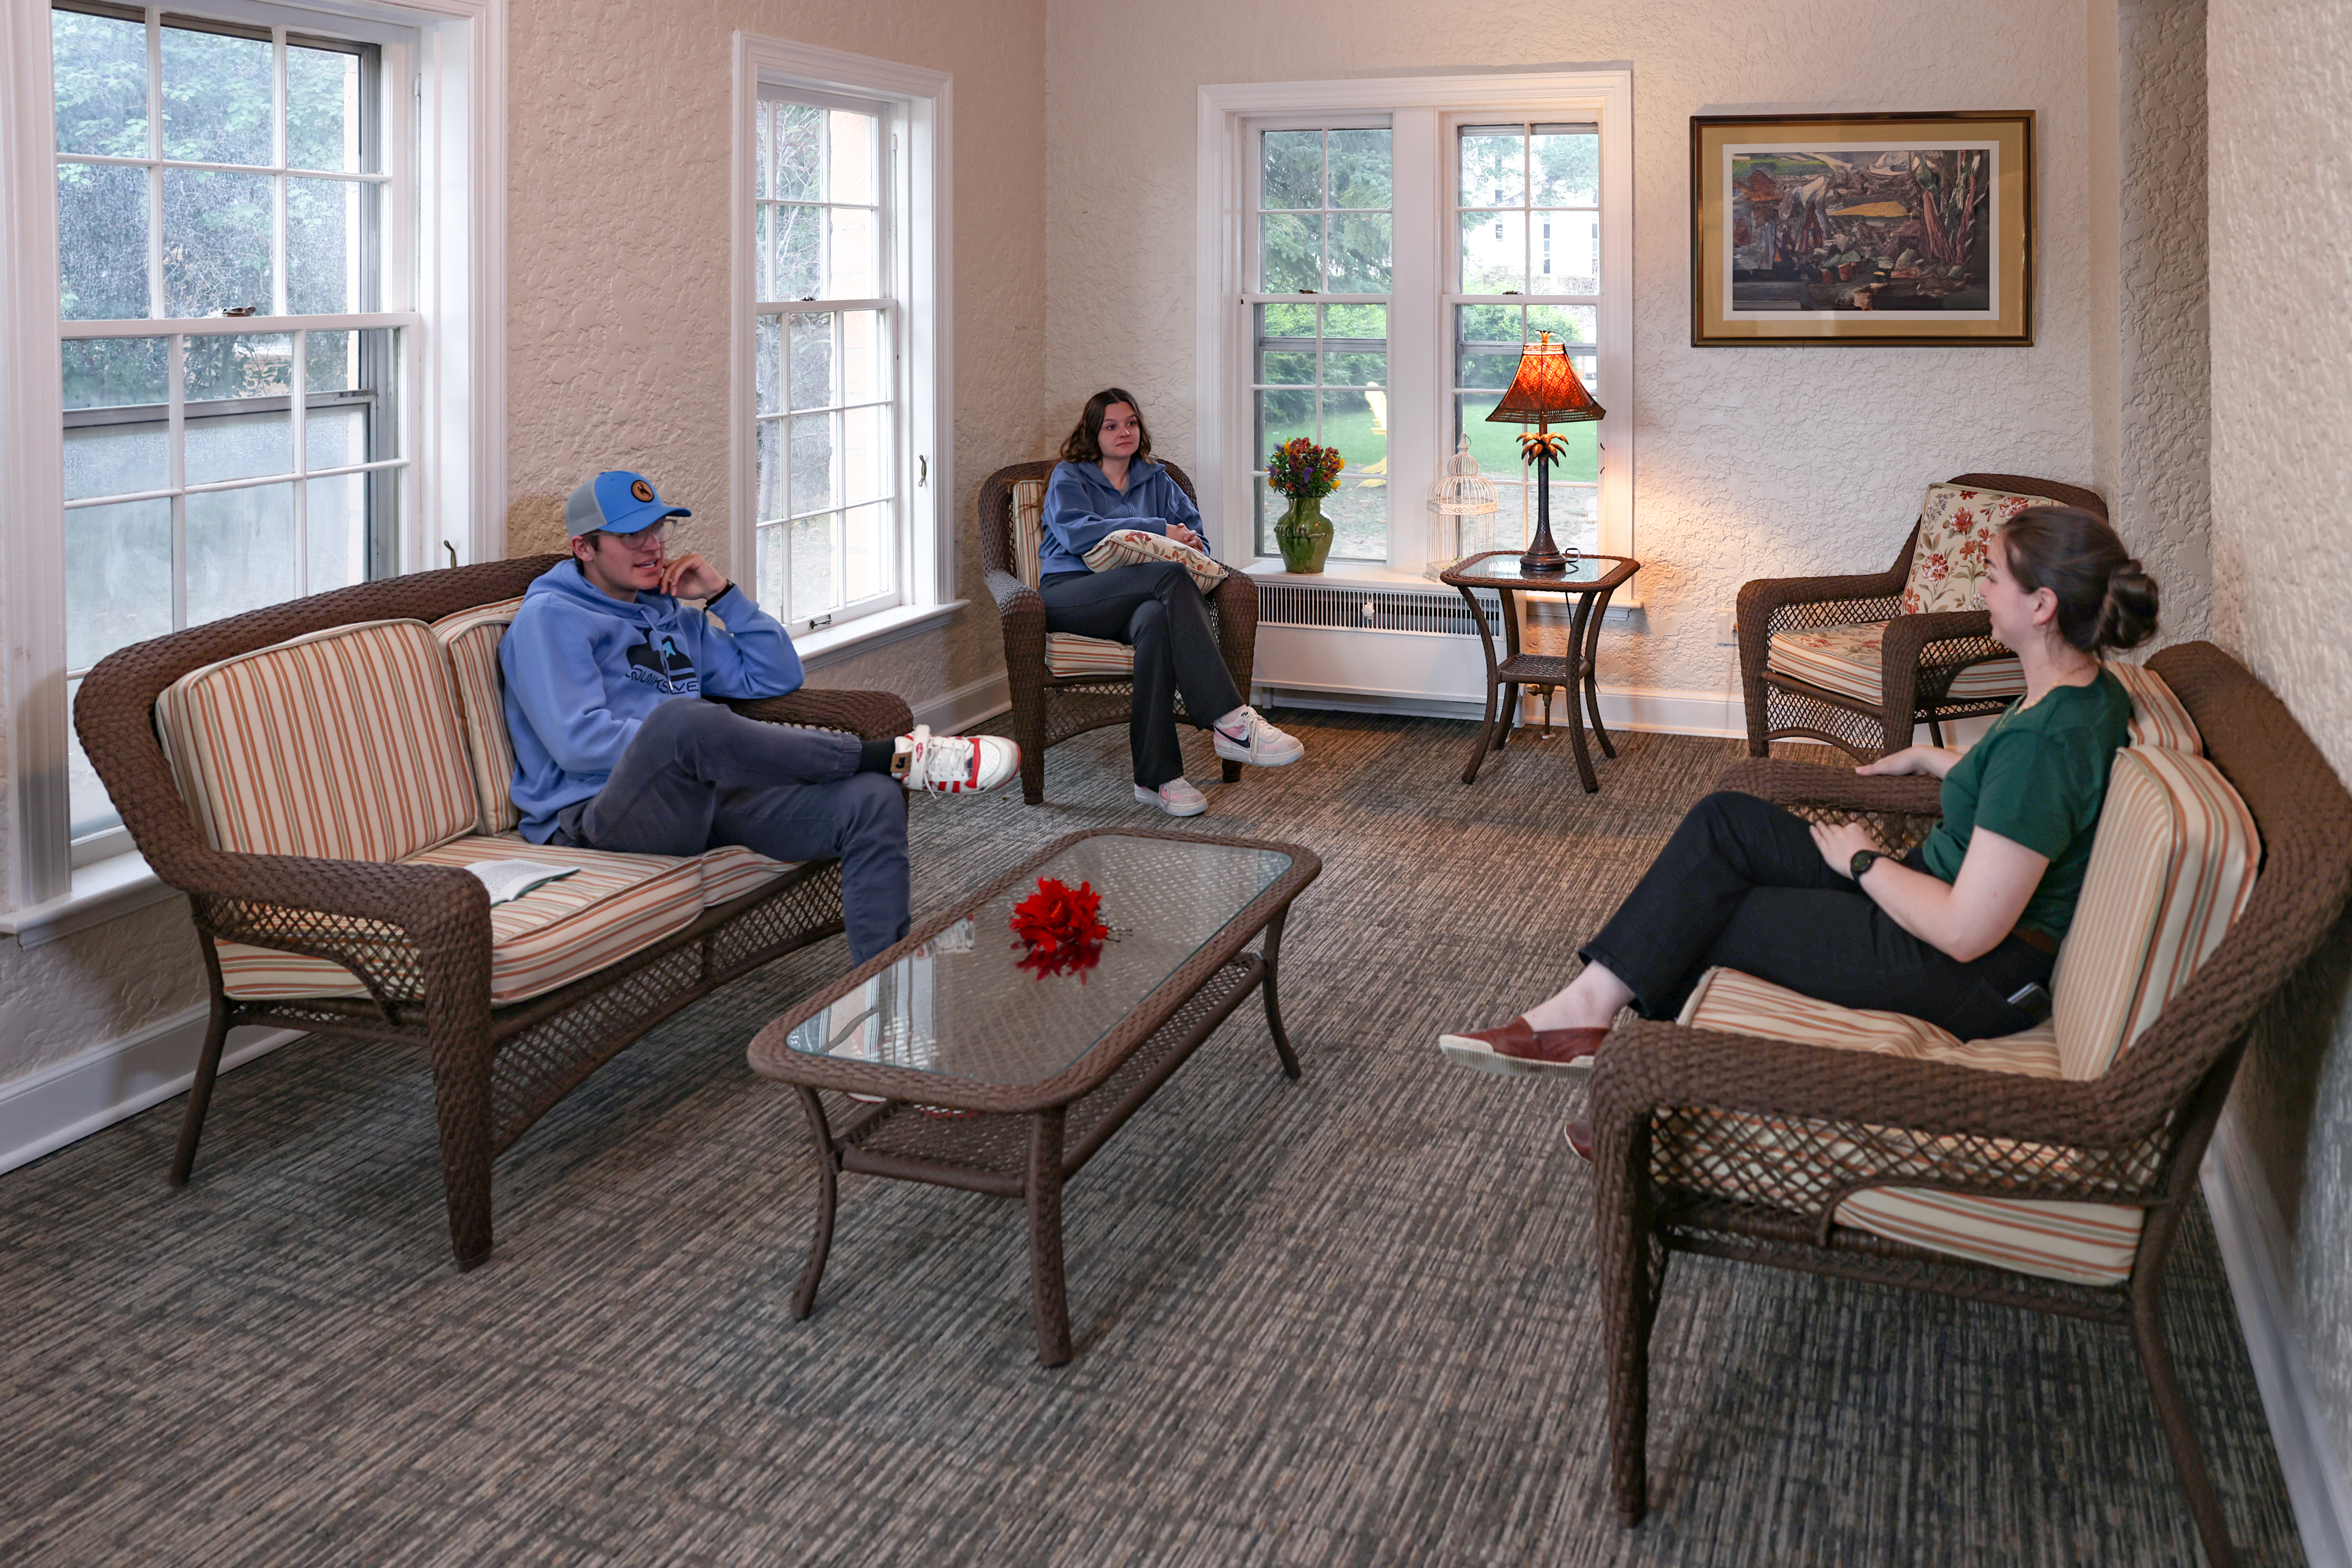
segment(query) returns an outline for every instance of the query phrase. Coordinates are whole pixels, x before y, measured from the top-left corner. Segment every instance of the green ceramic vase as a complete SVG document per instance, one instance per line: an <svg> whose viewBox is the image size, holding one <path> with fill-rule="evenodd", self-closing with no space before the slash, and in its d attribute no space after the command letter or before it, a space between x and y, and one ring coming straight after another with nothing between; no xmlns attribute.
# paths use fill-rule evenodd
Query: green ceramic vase
<svg viewBox="0 0 2352 1568"><path fill-rule="evenodd" d="M1275 536L1286 572L1302 575L1322 573L1334 538L1334 529L1320 509L1318 499L1296 497L1275 526Z"/></svg>

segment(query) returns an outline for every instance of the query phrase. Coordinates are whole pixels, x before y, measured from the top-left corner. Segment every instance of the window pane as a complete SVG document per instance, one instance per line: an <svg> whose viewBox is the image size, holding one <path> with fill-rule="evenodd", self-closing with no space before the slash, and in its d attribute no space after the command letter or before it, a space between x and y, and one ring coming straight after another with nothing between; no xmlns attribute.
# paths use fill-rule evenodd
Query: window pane
<svg viewBox="0 0 2352 1568"><path fill-rule="evenodd" d="M1596 205L1598 202L1598 128L1590 126L1536 125L1530 147L1534 188L1531 199L1534 205Z"/></svg>
<svg viewBox="0 0 2352 1568"><path fill-rule="evenodd" d="M822 111L805 105L783 104L777 108L775 158L776 198L790 201L816 201L821 195Z"/></svg>
<svg viewBox="0 0 2352 1568"><path fill-rule="evenodd" d="M1261 216L1261 292L1277 293L1316 291L1322 288L1322 263L1318 220L1291 215L1269 215Z"/></svg>
<svg viewBox="0 0 2352 1568"><path fill-rule="evenodd" d="M305 467L313 471L355 466L372 460L368 448L368 410L363 403L338 405L310 407L307 412L305 440Z"/></svg>
<svg viewBox="0 0 2352 1568"><path fill-rule="evenodd" d="M1353 347L1385 347L1388 307L1376 304L1347 304L1324 307L1324 331L1327 346L1331 346L1330 340L1354 340ZM1344 342L1339 346L1352 346Z"/></svg>
<svg viewBox="0 0 2352 1568"><path fill-rule="evenodd" d="M367 503L368 475L353 474L307 481L307 511L308 581L303 592L313 593L355 584L366 579Z"/></svg>
<svg viewBox="0 0 2352 1568"><path fill-rule="evenodd" d="M1262 391L1255 395L1257 403L1257 434L1255 467L1263 468L1274 448L1292 439L1303 437L1312 439L1315 436L1316 395L1309 389Z"/></svg>
<svg viewBox="0 0 2352 1568"><path fill-rule="evenodd" d="M1591 344L1597 341L1597 307L1586 305L1535 305L1526 309L1526 341L1535 341L1540 331L1549 331L1556 341ZM1577 373L1590 383L1590 360L1577 355Z"/></svg>
<svg viewBox="0 0 2352 1568"><path fill-rule="evenodd" d="M782 206L774 209L775 245L771 299L793 300L816 298L820 290L820 269L822 248L823 209L806 206Z"/></svg>
<svg viewBox="0 0 2352 1568"><path fill-rule="evenodd" d="M52 10L56 141L58 152L136 157L147 155L147 31L142 22Z"/></svg>
<svg viewBox="0 0 2352 1568"><path fill-rule="evenodd" d="M1338 448L1344 461L1343 482L1355 482L1366 477L1385 476L1387 457L1386 401L1383 393L1327 390L1322 396L1322 444ZM1377 409L1372 399L1379 398Z"/></svg>
<svg viewBox="0 0 2352 1568"><path fill-rule="evenodd" d="M755 546L756 596L761 606L782 620L792 619L791 607L785 596L785 568L787 554L783 524L764 524L756 529ZM771 426L761 426L763 435Z"/></svg>
<svg viewBox="0 0 2352 1568"><path fill-rule="evenodd" d="M850 111L835 110L829 112L828 158L829 187L826 199L834 202L870 204L877 200L875 165L876 118Z"/></svg>
<svg viewBox="0 0 2352 1568"><path fill-rule="evenodd" d="M187 619L191 626L294 597L296 590L292 542L291 484L277 484L186 496Z"/></svg>
<svg viewBox="0 0 2352 1568"><path fill-rule="evenodd" d="M1326 291L1339 293L1387 293L1392 272L1390 214L1335 215L1329 216L1328 276Z"/></svg>
<svg viewBox="0 0 2352 1568"><path fill-rule="evenodd" d="M186 423L186 481L192 485L237 479L274 476L291 472L290 419L286 413L265 413L188 419Z"/></svg>
<svg viewBox="0 0 2352 1568"><path fill-rule="evenodd" d="M169 484L168 432L160 416L152 424L106 426L69 428L64 432L64 498L75 500L166 489ZM68 529L69 538L75 522L69 518Z"/></svg>
<svg viewBox="0 0 2352 1568"><path fill-rule="evenodd" d="M1262 348L1255 379L1262 383L1278 384L1312 384L1316 379L1317 356L1310 347L1307 352L1270 352Z"/></svg>
<svg viewBox="0 0 2352 1568"><path fill-rule="evenodd" d="M1526 220L1524 212L1466 212L1460 215L1462 292L1494 294L1526 291L1527 283Z"/></svg>
<svg viewBox="0 0 2352 1568"><path fill-rule="evenodd" d="M775 131L776 105L770 101L762 100L757 104L755 121L755 200L763 201L772 199L775 194L771 187L771 167Z"/></svg>
<svg viewBox="0 0 2352 1568"><path fill-rule="evenodd" d="M845 503L853 506L886 499L892 493L889 471L889 412L887 407L868 405L842 414L841 470Z"/></svg>
<svg viewBox="0 0 2352 1568"><path fill-rule="evenodd" d="M1589 210L1549 210L1532 214L1534 291L1538 294L1588 294L1599 292L1598 242L1598 214Z"/></svg>
<svg viewBox="0 0 2352 1568"><path fill-rule="evenodd" d="M68 725L69 837L79 838L120 826L121 821L81 745L78 733ZM68 712L81 683L77 679L68 684Z"/></svg>
<svg viewBox="0 0 2352 1568"><path fill-rule="evenodd" d="M783 425L781 420L762 420L757 426L757 516L764 521L784 517ZM761 604L772 606L782 603L762 591Z"/></svg>
<svg viewBox="0 0 2352 1568"><path fill-rule="evenodd" d="M797 516L839 505L834 466L834 416L822 414L794 417L791 422L790 483L791 514ZM795 566L795 584L799 568Z"/></svg>
<svg viewBox="0 0 2352 1568"><path fill-rule="evenodd" d="M755 414L761 416L781 412L783 367L783 319L773 315L759 315L754 320L755 357L754 370Z"/></svg>
<svg viewBox="0 0 2352 1568"><path fill-rule="evenodd" d="M1490 422L1487 418L1500 401L1501 392L1459 394L1457 433L1468 437L1472 455L1477 459L1484 476L1499 484L1516 479L1522 467L1517 437L1523 427L1514 424Z"/></svg>
<svg viewBox="0 0 2352 1568"><path fill-rule="evenodd" d="M356 173L360 167L360 58L354 54L289 46L287 54L288 128L288 163L289 167Z"/></svg>
<svg viewBox="0 0 2352 1568"><path fill-rule="evenodd" d="M1526 201L1525 159L1526 139L1523 127L1465 127L1460 133L1459 203L1460 206L1519 205Z"/></svg>
<svg viewBox="0 0 2352 1568"><path fill-rule="evenodd" d="M360 361L360 334L354 331L310 331L306 334L306 380L310 393L349 390L357 388Z"/></svg>
<svg viewBox="0 0 2352 1568"><path fill-rule="evenodd" d="M197 162L263 165L273 164L273 49L270 42L167 26L162 31L163 95L163 150L164 157Z"/></svg>
<svg viewBox="0 0 2352 1568"><path fill-rule="evenodd" d="M842 325L840 375L842 402L852 404L889 400L893 391L885 316L879 311L845 311L840 318Z"/></svg>
<svg viewBox="0 0 2352 1568"><path fill-rule="evenodd" d="M190 335L185 339L184 395L190 402L251 396L284 396L292 392L290 333Z"/></svg>
<svg viewBox="0 0 2352 1568"><path fill-rule="evenodd" d="M1261 208L1270 210L1318 210L1323 206L1323 132L1317 131L1264 132L1262 139L1262 173Z"/></svg>
<svg viewBox="0 0 2352 1568"><path fill-rule="evenodd" d="M844 547L845 602L855 602L878 595L887 589L890 580L890 551L889 508L882 504L855 509L844 520Z"/></svg>
<svg viewBox="0 0 2352 1568"><path fill-rule="evenodd" d="M68 668L86 668L115 649L172 631L171 501L166 498L72 510L65 515L64 528Z"/></svg>
<svg viewBox="0 0 2352 1568"><path fill-rule="evenodd" d="M1387 356L1385 353L1335 353L1326 351L1323 361L1323 382L1328 385L1382 387L1387 384Z"/></svg>
<svg viewBox="0 0 2352 1568"><path fill-rule="evenodd" d="M788 318L791 374L791 406L795 409L820 408L834 405L834 368L833 318L832 314L799 314Z"/></svg>
<svg viewBox="0 0 2352 1568"><path fill-rule="evenodd" d="M167 339L160 338L68 341L62 344L63 406L67 409L163 404L166 400Z"/></svg>
<svg viewBox="0 0 2352 1568"><path fill-rule="evenodd" d="M267 175L167 169L163 172L164 270L167 313L179 318L199 318L226 308L250 307L262 314L273 311L274 268L271 262L273 218L272 178Z"/></svg>
<svg viewBox="0 0 2352 1568"><path fill-rule="evenodd" d="M149 316L148 237L148 174L140 168L63 163L58 164L61 313L65 320L138 319Z"/></svg>
<svg viewBox="0 0 2352 1568"><path fill-rule="evenodd" d="M1328 158L1329 204L1334 208L1388 208L1391 201L1391 133L1388 129L1332 131L1329 134Z"/></svg>
<svg viewBox="0 0 2352 1568"><path fill-rule="evenodd" d="M289 177L287 183L287 251L289 310L299 314L342 314L359 310L360 209L362 188L349 182Z"/></svg>
<svg viewBox="0 0 2352 1568"><path fill-rule="evenodd" d="M1386 485L1342 484L1341 488L1320 502L1321 510L1335 531L1330 554L1334 559L1383 561L1388 557Z"/></svg>
<svg viewBox="0 0 2352 1568"><path fill-rule="evenodd" d="M840 602L835 589L835 537L839 520L837 514L828 514L789 524L792 619L803 619L826 612Z"/></svg>
<svg viewBox="0 0 2352 1568"><path fill-rule="evenodd" d="M826 283L824 297L834 299L863 299L878 295L876 214L867 209L834 207L825 209L828 224Z"/></svg>

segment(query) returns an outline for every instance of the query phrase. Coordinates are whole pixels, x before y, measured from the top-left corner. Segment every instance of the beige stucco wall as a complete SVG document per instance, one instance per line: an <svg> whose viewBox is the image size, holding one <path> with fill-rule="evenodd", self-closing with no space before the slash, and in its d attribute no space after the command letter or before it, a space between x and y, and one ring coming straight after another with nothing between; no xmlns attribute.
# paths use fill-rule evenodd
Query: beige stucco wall
<svg viewBox="0 0 2352 1568"><path fill-rule="evenodd" d="M2340 132L2343 84L2352 74L2352 14L2331 0L2210 0L2208 25L2212 319L2212 539L2215 634L2284 699L2343 777L2352 781L2352 644L2345 607L2352 602L2352 539L2343 517L2352 470L2352 156ZM2231 1107L2259 1160L2284 1226L2282 1265L2338 1455L2352 1460L2352 920L2258 1034Z"/></svg>
<svg viewBox="0 0 2352 1568"><path fill-rule="evenodd" d="M1193 447L1195 104L1201 84L1631 65L1635 122L1635 542L1647 617L1602 639L1604 683L1716 692L1733 683L1737 650L1716 644L1714 619L1748 577L1882 569L1895 557L1927 483L1973 468L2092 481L2086 211L2085 21L2081 1L1958 0L1915 26L1876 0L1533 0L1503 15L1473 0L1297 0L1275 9L1245 0L1123 10L1112 49L1091 6L1048 0L1051 62L1047 133L1050 293L1045 384L1066 422L1096 386L1123 384L1149 400L1156 447L1183 462ZM2029 108L2038 111L2037 347L1695 349L1689 345L1688 118L1712 112L1929 110Z"/></svg>

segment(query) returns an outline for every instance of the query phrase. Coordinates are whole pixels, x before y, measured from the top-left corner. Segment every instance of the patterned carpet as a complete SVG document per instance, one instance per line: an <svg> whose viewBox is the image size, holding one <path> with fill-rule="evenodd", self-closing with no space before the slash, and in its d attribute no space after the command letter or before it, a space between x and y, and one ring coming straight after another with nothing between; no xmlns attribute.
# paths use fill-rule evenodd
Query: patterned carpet
<svg viewBox="0 0 2352 1568"><path fill-rule="evenodd" d="M1202 828L1303 840L1326 858L1286 938L1285 1009L1307 1076L1285 1080L1255 1007L1243 1008L1077 1178L1066 1205L1076 1360L1050 1373L1034 1365L1021 1207L976 1195L851 1176L816 1316L793 1322L786 1300L807 1245L814 1177L795 1103L747 1069L742 1047L762 1021L846 962L838 941L775 965L673 1021L575 1093L499 1163L497 1254L472 1275L450 1267L425 1068L394 1049L300 1041L223 1079L194 1185L163 1184L182 1102L172 1101L0 1180L0 1562L14 1563L1469 1564L2193 1563L2201 1559L2125 1331L1696 1258L1676 1261L1657 1330L1650 1521L1627 1532L1608 1517L1588 1177L1558 1132L1582 1091L1484 1078L1443 1066L1431 1043L1443 1025L1503 1019L1549 987L1735 746L1634 734L1586 797L1560 741L1517 745L1472 788L1457 783L1467 725L1292 713L1308 761L1217 788ZM2238 1542L2252 1563L2303 1561L2210 1229L2200 1215L2174 1254L2168 1303L2172 1340ZM935 908L1057 835L1087 826L1164 821L1129 800L1123 731L1099 731L1053 752L1044 808L1005 795L916 805L919 904Z"/></svg>

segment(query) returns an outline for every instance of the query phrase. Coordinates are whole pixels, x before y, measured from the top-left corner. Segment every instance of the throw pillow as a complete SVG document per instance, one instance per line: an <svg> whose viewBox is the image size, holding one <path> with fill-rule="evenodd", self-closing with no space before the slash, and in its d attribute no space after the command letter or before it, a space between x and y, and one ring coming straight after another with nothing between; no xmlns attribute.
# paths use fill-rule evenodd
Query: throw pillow
<svg viewBox="0 0 2352 1568"><path fill-rule="evenodd" d="M1184 566L1202 593L1211 593L1224 577L1225 570L1204 552L1153 533L1139 530L1124 530L1111 532L1084 555L1089 570L1099 572L1159 561L1174 561Z"/></svg>
<svg viewBox="0 0 2352 1568"><path fill-rule="evenodd" d="M2050 503L2047 498L1945 484L1928 486L1920 519L1918 542L1901 603L1903 615L1981 609L1981 582L1986 573L1991 537L2005 521L2029 507Z"/></svg>

